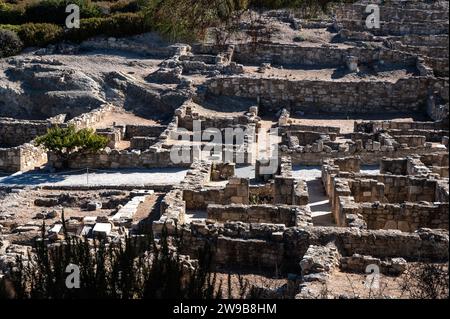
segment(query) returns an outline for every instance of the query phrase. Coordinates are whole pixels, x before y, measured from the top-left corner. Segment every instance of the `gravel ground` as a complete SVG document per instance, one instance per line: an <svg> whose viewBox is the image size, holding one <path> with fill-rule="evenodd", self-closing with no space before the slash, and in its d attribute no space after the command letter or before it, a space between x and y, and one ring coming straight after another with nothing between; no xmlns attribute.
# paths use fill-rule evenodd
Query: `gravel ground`
<svg viewBox="0 0 450 319"><path fill-rule="evenodd" d="M27 186L42 186L46 185L63 186L78 186L93 185L97 186L124 185L171 185L180 183L186 175L187 170L174 168L166 168L162 169L132 170L114 170L108 171L94 170L90 170L88 175L85 171L78 171L55 173L31 172L15 174L5 177L0 177L0 186L10 186L14 185Z"/></svg>

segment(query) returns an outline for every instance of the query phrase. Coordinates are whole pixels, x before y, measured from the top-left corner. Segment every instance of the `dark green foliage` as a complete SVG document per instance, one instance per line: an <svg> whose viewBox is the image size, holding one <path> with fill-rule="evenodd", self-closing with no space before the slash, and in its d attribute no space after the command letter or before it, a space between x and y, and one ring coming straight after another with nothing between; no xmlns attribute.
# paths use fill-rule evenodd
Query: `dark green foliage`
<svg viewBox="0 0 450 319"><path fill-rule="evenodd" d="M19 24L23 22L23 18L24 10L22 9L7 3L0 2L0 24Z"/></svg>
<svg viewBox="0 0 450 319"><path fill-rule="evenodd" d="M66 128L61 128L57 126L49 129L46 135L36 138L36 144L44 146L48 150L52 151L59 155L69 155L74 152L97 151L105 147L108 142L107 138L99 135L92 129L82 129L77 131L73 125L71 125Z"/></svg>
<svg viewBox="0 0 450 319"><path fill-rule="evenodd" d="M35 46L45 46L52 43L55 43L61 40L63 35L63 29L55 24L43 23L27 23L20 26L18 33L19 37L23 42L26 47Z"/></svg>
<svg viewBox="0 0 450 319"><path fill-rule="evenodd" d="M220 294L215 293L215 277L210 270L210 258L205 258L200 262L195 272L187 275L184 271L182 263L178 254L170 251L167 237L165 231L157 246L151 235L145 238L125 238L124 243L107 244L102 240L98 241L93 245L86 240L78 238L71 238L66 234L66 240L57 245L48 246L42 239L38 239L35 244L35 253L29 254L28 261L18 258L15 269L11 269L8 279L9 286L13 287L7 295L6 289L0 292L0 298L15 296L18 299L36 298L41 299L107 298L122 299L151 298L221 298ZM66 267L71 264L78 265L80 269L80 288L68 289L66 283L67 276ZM201 255L210 256L206 252Z"/></svg>
<svg viewBox="0 0 450 319"><path fill-rule="evenodd" d="M110 12L113 13L124 13L133 12L137 12L141 9L139 2L136 0L120 0L118 1L113 3L110 7Z"/></svg>
<svg viewBox="0 0 450 319"><path fill-rule="evenodd" d="M15 32L8 30L0 30L0 58L5 57L12 55L18 54L22 49L23 48L23 44L22 42Z"/></svg>
<svg viewBox="0 0 450 319"><path fill-rule="evenodd" d="M145 9L146 19L155 29L172 40L176 40L180 39L187 40L192 40L205 39L207 28L216 27L232 18L235 12L247 8L247 0L149 0Z"/></svg>
<svg viewBox="0 0 450 319"><path fill-rule="evenodd" d="M107 36L120 37L143 33L151 30L150 29L145 22L142 14L136 13L122 13L106 18L98 18L82 19L80 22L80 29L72 29L68 31L65 38L68 40L79 42L95 36L103 35Z"/></svg>
<svg viewBox="0 0 450 319"><path fill-rule="evenodd" d="M64 25L68 13L65 12L66 6L70 4L77 4L80 8L80 18L85 18L98 17L102 15L100 10L88 0L44 0L31 5L26 8L23 19L27 22L42 23L50 23Z"/></svg>

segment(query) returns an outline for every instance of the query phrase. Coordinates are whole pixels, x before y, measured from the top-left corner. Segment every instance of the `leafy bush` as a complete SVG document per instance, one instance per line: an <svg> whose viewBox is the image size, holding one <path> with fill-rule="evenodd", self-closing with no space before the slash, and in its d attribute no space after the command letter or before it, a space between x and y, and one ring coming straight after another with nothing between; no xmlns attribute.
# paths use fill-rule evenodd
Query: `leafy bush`
<svg viewBox="0 0 450 319"><path fill-rule="evenodd" d="M149 0L145 10L146 19L155 29L172 40L176 40L180 39L187 40L200 40L205 38L208 28L217 27L233 18L235 12L239 10L246 9L248 4L248 0Z"/></svg>
<svg viewBox="0 0 450 319"><path fill-rule="evenodd" d="M100 17L102 14L99 8L92 4L90 0L45 0L32 4L25 9L24 18L25 22L44 23L52 23L61 25L65 24L65 20L68 14L65 11L67 5L72 4L77 4L80 8L80 18Z"/></svg>
<svg viewBox="0 0 450 319"><path fill-rule="evenodd" d="M126 13L122 14L118 14L107 18L98 18L82 19L80 22L80 29L71 29L66 35L66 39L79 42L91 37L102 35L109 36L120 37L143 33L150 30L141 14L135 13Z"/></svg>
<svg viewBox="0 0 450 319"><path fill-rule="evenodd" d="M136 0L120 0L118 1L113 3L110 7L110 12L113 13L123 13L136 12L140 10L140 5L138 1Z"/></svg>
<svg viewBox="0 0 450 319"><path fill-rule="evenodd" d="M0 2L0 23L3 24L19 24L23 22L23 18L24 10L15 6L6 3Z"/></svg>
<svg viewBox="0 0 450 319"><path fill-rule="evenodd" d="M86 129L76 130L75 126L71 125L66 128L61 128L57 126L49 129L46 135L36 138L36 144L44 146L48 150L55 152L56 154L67 158L67 156L74 152L97 151L107 146L108 141L106 137L101 136L95 133L94 129Z"/></svg>
<svg viewBox="0 0 450 319"><path fill-rule="evenodd" d="M62 39L63 34L63 30L61 27L54 24L42 23L27 23L20 26L18 33L20 38L23 42L25 46L44 46L49 44L54 43Z"/></svg>
<svg viewBox="0 0 450 319"><path fill-rule="evenodd" d="M250 0L250 6L256 8L274 9L287 8L318 8L325 9L331 3L350 2L354 2L357 0Z"/></svg>
<svg viewBox="0 0 450 319"><path fill-rule="evenodd" d="M23 48L23 44L22 42L15 32L8 30L1 30L0 28L0 58L5 57L12 55L18 54L22 49Z"/></svg>

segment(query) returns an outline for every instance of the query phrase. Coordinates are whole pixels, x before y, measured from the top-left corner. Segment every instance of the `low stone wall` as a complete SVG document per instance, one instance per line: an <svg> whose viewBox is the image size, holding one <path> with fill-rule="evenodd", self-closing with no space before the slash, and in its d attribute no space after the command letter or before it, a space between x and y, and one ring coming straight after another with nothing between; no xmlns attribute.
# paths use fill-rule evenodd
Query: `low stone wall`
<svg viewBox="0 0 450 319"><path fill-rule="evenodd" d="M438 183L436 190L436 202L444 202L448 203L449 201L449 185L448 180L439 180Z"/></svg>
<svg viewBox="0 0 450 319"><path fill-rule="evenodd" d="M47 130L51 125L51 123L47 121L35 121L19 120L7 118L0 118L0 146L7 147L13 147L21 145L30 142L37 137L46 134Z"/></svg>
<svg viewBox="0 0 450 319"><path fill-rule="evenodd" d="M437 147L431 147L426 145L423 147L402 147L394 150L382 151L376 150L378 151L363 149L358 151L346 149L344 150L332 150L328 152L324 151L319 152L315 152L303 150L301 153L291 149L285 150L281 149L281 156L286 155L291 156L293 165L321 165L324 158L329 158L333 159L352 156L359 156L361 159L361 164L367 165L378 164L385 157L390 158L405 157L412 154L417 154L419 155L431 153L443 153L448 151Z"/></svg>
<svg viewBox="0 0 450 319"><path fill-rule="evenodd" d="M407 23L397 22L380 22L380 29L370 29L371 33L380 36L387 36L391 35L398 36L414 34L415 35L437 35L448 34L449 25L448 21L436 21L432 22L413 22ZM343 20L339 21L339 25L343 28L361 32L368 31L365 23L365 19L357 21L353 20Z"/></svg>
<svg viewBox="0 0 450 319"><path fill-rule="evenodd" d="M102 50L102 49L126 51L140 54L155 58L168 58L173 56L173 55L190 49L190 47L186 45L181 45L161 46L155 38L156 41L149 41L145 39L145 35L128 38L108 38L98 37L94 39L85 41L81 43L80 48L82 50Z"/></svg>
<svg viewBox="0 0 450 319"><path fill-rule="evenodd" d="M401 130L401 131L405 132L413 130L444 130L449 128L448 123L442 122L425 122L415 121L409 122L387 121L364 121L360 122L355 122L354 129L355 132L375 133L379 131Z"/></svg>
<svg viewBox="0 0 450 319"><path fill-rule="evenodd" d="M340 172L332 169L324 173L324 177L326 181L325 188L331 203L331 210L335 221L338 226L347 226L347 220L346 219L348 214L357 215L359 212L359 203L368 202L395 203L427 201L425 202L448 202L448 190L442 189L438 181L434 179L421 178L412 176L378 175L374 175L354 174L346 172Z"/></svg>
<svg viewBox="0 0 450 319"><path fill-rule="evenodd" d="M164 228L169 232L173 231L176 227L185 223L185 218L186 206L183 200L183 193L181 189L175 188L165 195L161 203L160 217L159 220L153 221L152 225L153 233L157 236L162 233Z"/></svg>
<svg viewBox="0 0 450 319"><path fill-rule="evenodd" d="M183 189L183 198L186 202L186 208L194 210L206 210L209 204L220 204L224 205L235 204L242 204L249 205L249 182L246 178L230 178L227 185L223 188L219 187L202 187L202 186L192 189Z"/></svg>
<svg viewBox="0 0 450 319"><path fill-rule="evenodd" d="M280 163L279 174L273 177L273 204L298 205L307 205L309 201L308 190L307 186L305 182L300 180L296 180L292 175L292 162L290 156L281 156L280 159Z"/></svg>
<svg viewBox="0 0 450 319"><path fill-rule="evenodd" d="M449 131L447 130L427 130L413 129L411 130L389 130L389 135L396 139L395 136L424 136L426 142L431 142L440 143L442 142L442 138L449 135ZM419 145L423 145L421 140L416 143Z"/></svg>
<svg viewBox="0 0 450 319"><path fill-rule="evenodd" d="M414 66L416 62L416 57L411 54L385 49L378 49L374 55L374 49L368 49L357 47L343 49L336 46L325 45L319 46L300 46L293 44L260 44L254 45L249 43L236 45L233 58L237 63L248 64L255 64L270 63L275 65L292 66L300 66L335 67L344 66L348 56L353 56L358 58L358 62L364 64L370 64L379 62L381 60L388 64L400 64L406 66Z"/></svg>
<svg viewBox="0 0 450 319"><path fill-rule="evenodd" d="M383 174L403 175L407 175L407 159L405 158L385 158L381 160L380 167L380 173Z"/></svg>
<svg viewBox="0 0 450 319"><path fill-rule="evenodd" d="M0 171L12 172L25 171L34 169L35 167L39 167L43 165L47 162L47 154L45 150L41 147L37 147L32 144L27 143L20 146L15 147L6 149L0 148Z"/></svg>
<svg viewBox="0 0 450 319"><path fill-rule="evenodd" d="M283 224L288 227L296 226L301 227L312 225L311 211L305 207L281 205L253 205L249 206L243 205L208 205L207 209L208 219L220 222L239 221L246 223L262 223Z"/></svg>
<svg viewBox="0 0 450 319"><path fill-rule="evenodd" d="M358 173L360 172L361 158L358 156L354 157L345 157L341 158L331 159L324 160L322 167L322 182L324 186L327 195L331 195L332 191L331 189L333 184L332 180L335 176L341 172Z"/></svg>
<svg viewBox="0 0 450 319"><path fill-rule="evenodd" d="M144 151L134 150L130 151L124 150L123 151L106 149L100 151L96 153L78 153L72 154L66 164L67 164L66 168L73 169L83 169L88 168L107 169L130 168L153 168L176 167L189 167L191 163L174 163L171 159L169 150L152 147ZM58 169L64 168L63 160L51 152L48 155L48 162L49 166Z"/></svg>
<svg viewBox="0 0 450 319"><path fill-rule="evenodd" d="M236 166L235 163L213 163L211 170L211 180L214 181L222 181L227 180L232 177L235 176L235 170Z"/></svg>
<svg viewBox="0 0 450 319"><path fill-rule="evenodd" d="M426 137L425 136L411 135L394 135L393 137L397 142L401 144L405 144L410 147L417 147L424 146L426 141Z"/></svg>
<svg viewBox="0 0 450 319"><path fill-rule="evenodd" d="M358 211L363 217L366 222L369 229L398 229L405 232L414 232L420 228L443 229L448 229L449 217L448 211L449 207L448 203L422 204L408 202L403 204L384 204L362 203Z"/></svg>
<svg viewBox="0 0 450 319"><path fill-rule="evenodd" d="M127 124L125 130L125 139L130 139L134 137L152 137L157 138L166 130L167 126L161 125L133 125Z"/></svg>
<svg viewBox="0 0 450 319"><path fill-rule="evenodd" d="M105 104L98 108L67 121L66 125L62 126L74 125L78 129L87 128L92 127L99 122L109 113L113 111L116 107L110 104Z"/></svg>
<svg viewBox="0 0 450 319"><path fill-rule="evenodd" d="M442 20L448 19L447 11L443 10L427 10L408 7L399 7L388 3L380 6L380 16L384 22L385 21L420 22ZM365 12L367 5L358 3L356 4L344 4L334 8L333 13L336 14L338 19L353 20L365 20L367 13Z"/></svg>
<svg viewBox="0 0 450 319"><path fill-rule="evenodd" d="M118 142L119 143L122 139L122 133L120 129L116 128L108 128L106 129L97 129L96 132L99 135L104 137L108 139L108 142L107 147L112 148L110 149L115 149Z"/></svg>
<svg viewBox="0 0 450 319"><path fill-rule="evenodd" d="M339 135L340 133L340 127L322 126L305 125L299 124L295 124L289 123L291 124L281 126L280 129L282 134L285 133L292 131L306 131L319 133L330 134L334 134Z"/></svg>
<svg viewBox="0 0 450 319"><path fill-rule="evenodd" d="M402 274L406 270L407 262L402 258L388 258L387 260L383 260L369 256L365 256L357 254L352 255L354 256L340 258L341 270L347 272L362 273L366 273L367 267L370 266L377 265L379 268L381 273L390 276L397 276Z"/></svg>
<svg viewBox="0 0 450 319"><path fill-rule="evenodd" d="M287 228L281 225L262 224L229 223L223 224L215 223L213 224L191 224L184 227L182 233L183 243L181 251L194 257L198 257L199 248L203 247L206 241L215 242L214 249L214 260L217 265L229 267L238 266L242 268L249 267L262 270L284 272L302 273L299 263L311 245L323 246L334 241L344 257L356 254L370 255L376 258L395 258L400 257L410 261L417 260L448 261L448 232L422 229L415 233L406 233L390 230L364 230L334 227L323 227Z"/></svg>
<svg viewBox="0 0 450 319"><path fill-rule="evenodd" d="M416 77L400 79L396 82L373 82L363 81L347 82L304 80L296 81L277 78L256 78L248 76L235 76L231 77L221 77L208 80L206 84L208 93L214 95L236 96L248 98L259 98L261 112L270 113L278 109L281 105L290 107L292 112L302 111L315 112L321 111L326 112L353 112L366 113L424 111L428 95L429 88L435 86L445 86L445 80L425 77ZM367 92L363 96L355 97L354 92Z"/></svg>
<svg viewBox="0 0 450 319"><path fill-rule="evenodd" d="M157 142L157 138L151 137L139 136L135 136L137 137L132 137L130 140L130 148L134 150L139 150L143 151L148 149Z"/></svg>

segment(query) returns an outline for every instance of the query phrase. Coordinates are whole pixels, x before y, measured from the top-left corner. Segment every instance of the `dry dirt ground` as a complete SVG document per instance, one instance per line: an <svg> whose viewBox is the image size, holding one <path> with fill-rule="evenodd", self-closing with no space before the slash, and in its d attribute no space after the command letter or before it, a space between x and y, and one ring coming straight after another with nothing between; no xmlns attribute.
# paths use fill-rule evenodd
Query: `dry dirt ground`
<svg viewBox="0 0 450 319"><path fill-rule="evenodd" d="M42 198L55 197L67 194L74 198L78 198L79 203L86 201L87 197L91 200L106 201L112 197L103 197L101 194L106 191L77 191L73 190L69 191L53 190L36 190L26 189L16 193L9 194L7 197L0 201L0 213L5 212L9 214L15 214L14 222L20 225L29 222L33 222L38 225L42 225L42 220L33 219L37 213L44 211L57 210L59 214L63 206L59 207L44 207L36 206L34 203L37 198ZM70 207L64 206L64 214L66 218L91 216L109 216L115 209L103 209L92 211L82 210L76 202ZM129 192L122 192L123 194L116 197L127 198ZM61 217L57 217L46 220L51 223L56 221Z"/></svg>
<svg viewBox="0 0 450 319"><path fill-rule="evenodd" d="M361 115L353 114L346 115L342 114L341 115L337 114L333 115L323 114L307 114L303 115L292 115L291 119L297 124L317 126L331 126L340 128L342 134L352 133L354 129L354 121L381 120L387 120L399 122L404 122L425 120L425 117L415 114L376 114L372 115L368 114Z"/></svg>
<svg viewBox="0 0 450 319"><path fill-rule="evenodd" d="M416 291L411 287L416 287L417 281L416 275L411 278L410 274L414 272L419 263L409 263L407 268L408 272L396 277L392 276L380 275L378 282L364 274L360 274L344 272L338 269L334 270L327 278L326 282L316 282L308 283L295 298L300 299L410 299L411 295L410 291ZM286 278L275 278L266 274L240 274L232 273L229 275L225 270L216 274L216 285L222 289L222 296L225 298L239 298L246 294L247 298L251 286L273 290L277 290L288 282ZM436 284L439 281L434 281L435 287L444 287L441 281L441 285ZM438 267L444 267L446 270L447 265L440 264ZM262 298L261 295L255 295L254 298ZM448 292L448 283L447 285L447 294Z"/></svg>
<svg viewBox="0 0 450 319"><path fill-rule="evenodd" d="M93 128L108 128L114 125L114 123L117 125L154 125L159 124L159 122L151 119L147 119L136 115L130 112L123 110L114 110L113 112L109 113L100 121L95 124Z"/></svg>
<svg viewBox="0 0 450 319"><path fill-rule="evenodd" d="M317 299L335 299L339 298L362 299L379 299L394 298L396 299L407 298L407 294L401 290L403 277L390 277L381 275L379 283L379 288L370 288L365 286L366 275L360 274L346 273L336 270L325 283L309 283L308 286L310 293L306 298ZM269 276L261 274L244 274L240 275L234 274L229 275L225 272L217 273L216 282L217 286L222 288L222 294L224 298L230 298L229 287L231 287L231 298L240 298L244 293L248 294L252 286L275 290L281 287L287 283L287 278L273 278Z"/></svg>
<svg viewBox="0 0 450 319"><path fill-rule="evenodd" d="M9 194L4 198L0 200L0 225L13 229L18 225L36 226L41 227L44 221L46 225L51 225L61 220L61 213L63 210L65 219L90 217L110 216L117 212L119 205L123 205L129 201L129 192L125 191L114 192L118 195L105 196L108 190L90 191L77 191L45 190L25 190L18 193ZM152 214L159 212L159 204L164 194L162 193L156 193L148 197L146 201L140 204L136 213L133 217L133 223L136 224L145 219L156 217ZM56 197L70 193L71 198L76 198L76 203L70 205L64 204L51 207L44 207L36 206L34 202L38 198ZM11 235L12 243L16 239L20 241L29 240L40 235L40 230L35 230ZM102 202L104 207L93 211L88 211L80 206L88 200ZM58 214L54 218L40 219L35 218L36 213L54 211ZM5 213L14 215L14 219L5 218Z"/></svg>
<svg viewBox="0 0 450 319"><path fill-rule="evenodd" d="M133 223L137 223L145 219L149 218L151 219L157 215L157 209L159 208L159 204L165 194L163 193L155 193L147 198L144 202L139 205L137 210L133 217Z"/></svg>
<svg viewBox="0 0 450 319"><path fill-rule="evenodd" d="M263 77L284 78L291 80L310 80L352 82L359 81L357 82L366 81L383 81L395 83L400 79L409 77L414 74L412 70L406 68L379 70L381 71L376 72L369 70L361 70L357 73L351 73L346 71L342 68L323 68L319 69L315 68L314 69L302 68L283 68L274 66L269 69L262 76L258 71L259 67L255 66L246 66L244 69L246 73L258 77L265 76Z"/></svg>

